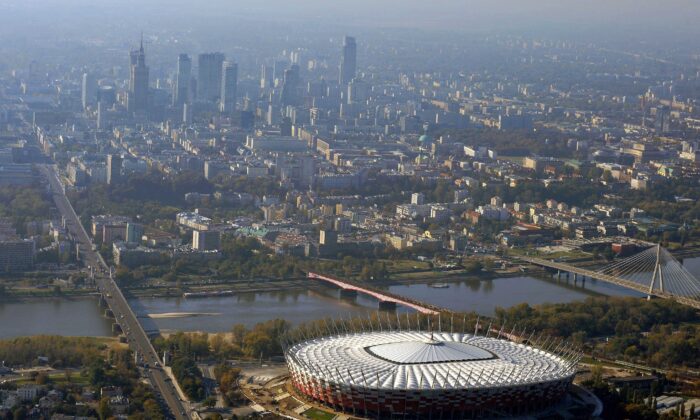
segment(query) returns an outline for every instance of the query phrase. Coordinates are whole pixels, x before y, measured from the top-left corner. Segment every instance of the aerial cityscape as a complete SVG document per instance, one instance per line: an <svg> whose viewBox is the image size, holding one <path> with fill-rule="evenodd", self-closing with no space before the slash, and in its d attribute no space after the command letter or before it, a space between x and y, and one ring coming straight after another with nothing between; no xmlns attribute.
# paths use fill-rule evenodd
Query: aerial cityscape
<svg viewBox="0 0 700 420"><path fill-rule="evenodd" d="M0 0L0 419L134 419L700 419L700 4L691 0L650 1L484 0L281 1L88 0Z"/></svg>

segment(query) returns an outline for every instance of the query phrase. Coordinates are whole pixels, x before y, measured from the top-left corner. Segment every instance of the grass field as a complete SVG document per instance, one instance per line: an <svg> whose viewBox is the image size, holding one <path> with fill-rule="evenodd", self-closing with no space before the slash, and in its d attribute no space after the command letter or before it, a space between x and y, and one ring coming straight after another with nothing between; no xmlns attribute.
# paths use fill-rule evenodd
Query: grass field
<svg viewBox="0 0 700 420"><path fill-rule="evenodd" d="M334 414L320 410L315 408L312 408L302 413L304 416L310 419L315 420L331 420L336 417Z"/></svg>
<svg viewBox="0 0 700 420"><path fill-rule="evenodd" d="M83 376L78 372L72 372L68 374L61 372L63 373L53 373L48 375L49 383L56 384L73 384L81 386L85 386L89 385L89 380L87 376ZM36 382L30 378L25 378L15 381L17 385L33 384Z"/></svg>

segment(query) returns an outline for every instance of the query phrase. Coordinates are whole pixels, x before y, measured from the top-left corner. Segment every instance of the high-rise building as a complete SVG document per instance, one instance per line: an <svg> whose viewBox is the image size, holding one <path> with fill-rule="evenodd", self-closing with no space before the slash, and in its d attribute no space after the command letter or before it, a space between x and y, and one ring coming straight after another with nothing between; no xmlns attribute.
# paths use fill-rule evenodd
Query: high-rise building
<svg viewBox="0 0 700 420"><path fill-rule="evenodd" d="M276 83L283 80L284 76L284 72L289 68L289 62L284 60L275 61L273 67L272 84L276 86Z"/></svg>
<svg viewBox="0 0 700 420"><path fill-rule="evenodd" d="M355 78L357 67L357 51L356 42L354 37L347 36L344 38L343 53L340 66L340 71L339 80L341 84L346 85Z"/></svg>
<svg viewBox="0 0 700 420"><path fill-rule="evenodd" d="M107 157L107 166L106 170L107 184L110 185L117 183L121 179L122 160L121 156L112 154L108 154Z"/></svg>
<svg viewBox="0 0 700 420"><path fill-rule="evenodd" d="M368 99L371 88L369 84L362 80L353 79L348 85L347 94L347 103L350 104L362 103Z"/></svg>
<svg viewBox="0 0 700 420"><path fill-rule="evenodd" d="M221 92L221 87L223 63L225 59L224 54L220 53L206 53L198 55L198 72L197 97L199 101L206 102L217 102Z"/></svg>
<svg viewBox="0 0 700 420"><path fill-rule="evenodd" d="M141 239L144 234L144 228L142 224L136 223L128 222L126 228L126 237L125 239L127 243L137 243L141 242Z"/></svg>
<svg viewBox="0 0 700 420"><path fill-rule="evenodd" d="M177 106L181 106L187 103L190 103L191 97L190 89L191 81L191 70L192 62L190 57L186 54L180 54L178 58L177 71L173 95L173 105Z"/></svg>
<svg viewBox="0 0 700 420"><path fill-rule="evenodd" d="M82 104L83 110L86 110L88 106L95 104L97 97L97 82L93 74L89 73L84 73L82 77L82 85L81 94Z"/></svg>
<svg viewBox="0 0 700 420"><path fill-rule="evenodd" d="M667 133L670 131L671 113L670 106L665 105L656 108L656 114L654 123L655 127L656 134Z"/></svg>
<svg viewBox="0 0 700 420"><path fill-rule="evenodd" d="M143 112L147 112L148 102L149 69L146 65L145 57L145 53L143 45L143 39L141 39L140 49L131 51L130 56L130 74L129 91L127 101L127 108L129 113Z"/></svg>
<svg viewBox="0 0 700 420"><path fill-rule="evenodd" d="M284 71L284 82L281 95L281 101L282 105L296 105L298 102L298 93L300 81L300 70L298 65L293 65L288 69Z"/></svg>
<svg viewBox="0 0 700 420"><path fill-rule="evenodd" d="M103 102L101 101L97 103L97 119L96 121L97 129L103 129L104 127L104 117Z"/></svg>
<svg viewBox="0 0 700 420"><path fill-rule="evenodd" d="M223 63L220 102L220 111L230 115L235 111L236 107L237 92L238 70L238 66L236 63L227 61Z"/></svg>
<svg viewBox="0 0 700 420"><path fill-rule="evenodd" d="M220 249L221 244L221 234L219 231L207 230L193 230L192 249L199 251L211 251Z"/></svg>
<svg viewBox="0 0 700 420"><path fill-rule="evenodd" d="M272 87L273 83L273 67L264 65L261 66L260 85L260 89L266 89Z"/></svg>

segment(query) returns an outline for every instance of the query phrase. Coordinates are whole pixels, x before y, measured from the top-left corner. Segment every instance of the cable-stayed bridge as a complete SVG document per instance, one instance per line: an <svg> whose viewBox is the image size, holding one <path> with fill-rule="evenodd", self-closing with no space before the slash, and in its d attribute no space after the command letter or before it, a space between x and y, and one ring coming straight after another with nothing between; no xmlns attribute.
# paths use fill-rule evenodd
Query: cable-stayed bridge
<svg viewBox="0 0 700 420"><path fill-rule="evenodd" d="M527 257L518 257L519 259L532 264L567 273L572 273L575 277L582 276L582 281L587 277L603 281L637 291L649 297L653 296L666 299L670 299L700 310L700 281L693 275L665 249L658 244L632 256L618 260L601 268L596 269L584 268L561 262L539 258Z"/></svg>

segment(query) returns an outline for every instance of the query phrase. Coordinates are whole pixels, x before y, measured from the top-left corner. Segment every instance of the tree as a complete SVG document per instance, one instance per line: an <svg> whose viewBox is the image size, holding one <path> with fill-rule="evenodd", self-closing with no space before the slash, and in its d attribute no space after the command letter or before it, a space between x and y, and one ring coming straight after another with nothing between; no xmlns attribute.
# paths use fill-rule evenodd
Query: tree
<svg viewBox="0 0 700 420"><path fill-rule="evenodd" d="M273 341L271 337L262 331L252 331L246 335L244 341L244 348L247 355L251 357L257 357L269 355L273 345Z"/></svg>
<svg viewBox="0 0 700 420"><path fill-rule="evenodd" d="M245 335L247 332L247 328L242 324L235 324L231 330L231 337L232 343L240 348L244 347L243 346L243 342Z"/></svg>
<svg viewBox="0 0 700 420"><path fill-rule="evenodd" d="M39 372L35 378L34 380L37 385L46 385L49 381L49 376L44 372Z"/></svg>
<svg viewBox="0 0 700 420"><path fill-rule="evenodd" d="M27 410L23 407L19 407L13 411L13 420L25 420L27 417Z"/></svg>
<svg viewBox="0 0 700 420"><path fill-rule="evenodd" d="M111 410L109 406L109 398L105 397L103 397L100 401L98 406L97 413L100 419L105 420L112 416Z"/></svg>
<svg viewBox="0 0 700 420"><path fill-rule="evenodd" d="M143 402L144 416L148 419L159 420L164 418L159 405L156 400L152 399L148 399Z"/></svg>

